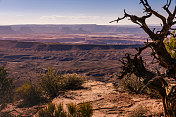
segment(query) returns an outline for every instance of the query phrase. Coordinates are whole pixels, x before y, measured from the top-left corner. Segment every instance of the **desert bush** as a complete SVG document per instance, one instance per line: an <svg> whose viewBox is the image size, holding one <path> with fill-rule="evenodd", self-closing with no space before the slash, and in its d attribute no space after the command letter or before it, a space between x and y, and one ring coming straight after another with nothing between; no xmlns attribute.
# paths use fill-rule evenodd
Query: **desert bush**
<svg viewBox="0 0 176 117"><path fill-rule="evenodd" d="M68 111L68 115L71 117L91 117L93 114L93 108L91 104L89 103L91 102L86 102L82 103L78 105L77 105L73 103L71 103L67 105Z"/></svg>
<svg viewBox="0 0 176 117"><path fill-rule="evenodd" d="M52 69L48 69L47 73L46 74L39 76L41 77L40 86L42 91L52 99L56 97L61 89L61 85L62 85L60 81L61 77L61 75L58 75L56 71Z"/></svg>
<svg viewBox="0 0 176 117"><path fill-rule="evenodd" d="M80 113L81 117L91 117L93 114L93 108L91 104L89 103L91 102L87 102L80 104L78 108L80 109L78 110Z"/></svg>
<svg viewBox="0 0 176 117"><path fill-rule="evenodd" d="M67 105L68 111L70 116L75 117L77 117L78 113L78 108L76 104L72 103L71 103Z"/></svg>
<svg viewBox="0 0 176 117"><path fill-rule="evenodd" d="M56 97L57 96L62 92L64 92L68 90L73 90L81 88L82 85L84 81L84 77L80 76L76 74L61 75L56 72L56 71L52 69L48 69L48 72L46 74L42 75L41 74L41 79L40 86L42 91L52 99Z"/></svg>
<svg viewBox="0 0 176 117"><path fill-rule="evenodd" d="M59 104L59 107L58 105L55 111L55 117L67 117L68 115L67 114L63 109L63 105L61 104Z"/></svg>
<svg viewBox="0 0 176 117"><path fill-rule="evenodd" d="M131 93L140 94L144 94L150 96L152 98L160 98L160 96L156 91L149 88L144 85L142 79L141 79L137 77L133 74L132 73L131 77L125 77L125 78L121 80L120 84L115 84L117 89L118 88L121 90L127 91Z"/></svg>
<svg viewBox="0 0 176 117"><path fill-rule="evenodd" d="M13 83L13 79L8 77L8 75L7 71L4 67L0 67L0 104L2 104L10 102L14 99L13 98L14 90L13 92L14 87Z"/></svg>
<svg viewBox="0 0 176 117"><path fill-rule="evenodd" d="M64 74L61 81L63 86L62 85L62 89L67 90L76 90L82 88L82 84L84 83L85 78L84 77L77 74L66 74L65 76Z"/></svg>
<svg viewBox="0 0 176 117"><path fill-rule="evenodd" d="M64 111L63 106L62 104L59 104L59 106L54 105L56 104L51 103L46 107L43 109L42 109L38 112L38 116L41 117L91 117L93 115L93 111L92 107L93 108L91 104L88 102L84 103L83 103L79 105L78 105L71 103L67 105L67 107L68 111L66 111L68 112Z"/></svg>
<svg viewBox="0 0 176 117"><path fill-rule="evenodd" d="M63 106L61 103L58 107L57 105L57 109L55 105L56 104L51 103L49 104L48 105L46 108L42 109L38 112L38 116L41 117L67 117L67 115L65 111L63 110Z"/></svg>
<svg viewBox="0 0 176 117"><path fill-rule="evenodd" d="M41 92L38 87L34 85L30 82L27 83L18 88L16 91L18 98L23 99L23 104L28 105L34 105L40 103L41 99L42 99Z"/></svg>
<svg viewBox="0 0 176 117"><path fill-rule="evenodd" d="M147 108L141 105L138 106L138 107L134 109L131 113L128 114L128 117L142 117L146 114L147 114L148 111Z"/></svg>
<svg viewBox="0 0 176 117"><path fill-rule="evenodd" d="M124 89L130 91L128 92L133 92L137 94L139 94L141 90L144 86L140 78L136 77L133 73L131 76L132 77L127 77L121 80L121 84Z"/></svg>

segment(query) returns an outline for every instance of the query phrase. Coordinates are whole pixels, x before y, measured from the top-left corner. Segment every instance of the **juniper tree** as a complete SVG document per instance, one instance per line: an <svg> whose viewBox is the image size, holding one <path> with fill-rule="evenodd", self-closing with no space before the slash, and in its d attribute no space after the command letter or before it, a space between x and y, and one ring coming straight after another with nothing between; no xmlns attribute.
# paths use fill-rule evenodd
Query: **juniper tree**
<svg viewBox="0 0 176 117"><path fill-rule="evenodd" d="M118 78L122 78L126 75L129 75L134 74L138 77L142 78L145 85L146 86L157 91L161 97L163 103L165 115L168 117L176 117L176 84L169 89L171 90L168 90L169 85L166 81L165 78L172 78L176 81L176 58L174 58L165 45L164 41L168 38L172 36L172 37L176 37L175 33L171 33L173 29L174 31L174 26L176 23L176 6L173 2L172 0L167 0L165 5L161 8L167 13L167 16L163 15L160 13L154 10L149 3L148 0L140 0L140 3L143 5L144 9L144 15L139 17L139 16L134 15L127 13L124 9L124 16L115 20L110 23L117 22L117 23L121 20L128 18L134 23L138 25L142 28L152 41L150 43L149 41L145 42L145 46L137 48L137 51L135 55L125 54L127 55L120 60L123 65L121 74ZM159 73L159 69L157 73L156 73L147 69L144 64L143 58L141 54L143 50L148 49L146 48L151 48L152 52L151 54L160 66L162 66L167 71L164 73ZM162 23L161 25L161 29L156 31L155 29L152 30L146 22L147 18L148 19L150 20L151 16L155 16L155 17L160 19ZM174 8L172 11L170 8L171 4L174 4Z"/></svg>

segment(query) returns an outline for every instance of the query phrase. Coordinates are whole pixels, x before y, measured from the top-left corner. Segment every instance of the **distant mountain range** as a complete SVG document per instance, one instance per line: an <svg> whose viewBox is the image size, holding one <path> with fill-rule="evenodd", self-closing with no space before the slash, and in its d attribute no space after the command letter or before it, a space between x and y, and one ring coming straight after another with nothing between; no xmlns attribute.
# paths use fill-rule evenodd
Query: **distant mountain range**
<svg viewBox="0 0 176 117"><path fill-rule="evenodd" d="M98 33L107 34L128 34L128 33L132 34L141 35L145 35L145 33L142 29L137 26L130 26L112 25L104 25L88 24L85 24L81 25L14 25L4 26L0 26L0 34L16 34L33 33L37 33L42 34L40 33L51 34L86 34Z"/></svg>
<svg viewBox="0 0 176 117"><path fill-rule="evenodd" d="M102 44L121 45L128 44L126 45L133 44L144 44L144 43L148 37L144 31L140 28L138 26L126 25L105 25L87 24L83 24L81 25L14 25L0 26L0 40L15 40L32 42L57 43L61 43L82 44ZM155 27L155 31L159 30L160 26L150 26L151 30L154 30Z"/></svg>

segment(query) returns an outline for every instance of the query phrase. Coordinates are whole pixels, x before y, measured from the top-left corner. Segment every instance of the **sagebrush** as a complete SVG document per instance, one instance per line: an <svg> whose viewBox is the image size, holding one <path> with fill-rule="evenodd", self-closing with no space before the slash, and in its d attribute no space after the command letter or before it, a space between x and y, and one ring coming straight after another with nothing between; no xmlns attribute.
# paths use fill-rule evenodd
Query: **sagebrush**
<svg viewBox="0 0 176 117"><path fill-rule="evenodd" d="M142 82L144 81L135 75L133 74L129 77L127 76L123 78L120 82L121 83L115 84L115 87L120 91L126 91L130 93L140 94L144 94L150 96L152 98L160 98L159 94L156 91L149 88L145 86L146 85Z"/></svg>
<svg viewBox="0 0 176 117"><path fill-rule="evenodd" d="M67 104L67 107L68 111L67 111L63 109L63 105L61 104L60 103L57 107L56 105L52 103L48 104L48 106L43 109L41 109L38 113L38 117L92 117L93 113L93 108L91 104L89 103L91 102L84 102L84 103L77 105L73 103Z"/></svg>
<svg viewBox="0 0 176 117"><path fill-rule="evenodd" d="M18 98L23 99L23 104L26 105L33 105L38 104L40 103L42 99L41 90L35 85L30 82L28 82L26 83L20 87L16 90L17 96Z"/></svg>
<svg viewBox="0 0 176 117"><path fill-rule="evenodd" d="M41 78L40 86L42 91L52 99L59 95L59 94L64 92L68 90L75 90L81 88L82 88L82 84L83 84L85 79L84 77L77 74L70 74L62 75L58 74L58 72L56 70L52 69L48 69L48 72L47 73L40 76Z"/></svg>

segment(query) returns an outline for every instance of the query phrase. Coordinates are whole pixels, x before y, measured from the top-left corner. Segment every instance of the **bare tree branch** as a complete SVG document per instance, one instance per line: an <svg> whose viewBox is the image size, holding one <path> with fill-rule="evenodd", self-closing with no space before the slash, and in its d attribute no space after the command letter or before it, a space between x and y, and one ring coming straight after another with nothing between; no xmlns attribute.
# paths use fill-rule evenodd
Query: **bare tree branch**
<svg viewBox="0 0 176 117"><path fill-rule="evenodd" d="M175 21L171 24L174 25L176 24L176 21Z"/></svg>
<svg viewBox="0 0 176 117"><path fill-rule="evenodd" d="M141 2L145 8L145 11L143 12L151 13L162 20L164 26L165 24L166 26L166 18L164 16L153 10L152 9L147 0L140 0L140 4Z"/></svg>
<svg viewBox="0 0 176 117"><path fill-rule="evenodd" d="M117 23L121 20L125 19L127 17L125 13L125 9L124 11L124 17L120 18L119 17L115 20L108 22L110 23L117 22Z"/></svg>
<svg viewBox="0 0 176 117"><path fill-rule="evenodd" d="M169 0L167 0L166 6L165 4L163 7L163 9L170 15L168 16L172 15L171 11L169 9L170 5L172 1L172 0L167 1Z"/></svg>
<svg viewBox="0 0 176 117"><path fill-rule="evenodd" d="M137 15L131 15L127 13L126 12L124 9L124 17L116 19L116 20L110 22L110 23L117 22L117 23L121 20L125 19L125 18L129 17L132 22L139 25L142 29L143 28L146 33L150 36L151 36L151 39L154 34L147 25L145 21L146 19L151 17L152 13L148 13L147 15L140 17L135 16Z"/></svg>

